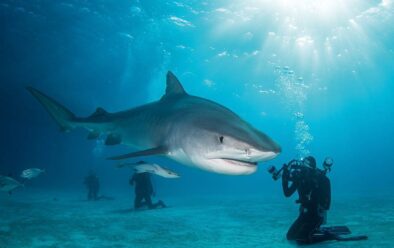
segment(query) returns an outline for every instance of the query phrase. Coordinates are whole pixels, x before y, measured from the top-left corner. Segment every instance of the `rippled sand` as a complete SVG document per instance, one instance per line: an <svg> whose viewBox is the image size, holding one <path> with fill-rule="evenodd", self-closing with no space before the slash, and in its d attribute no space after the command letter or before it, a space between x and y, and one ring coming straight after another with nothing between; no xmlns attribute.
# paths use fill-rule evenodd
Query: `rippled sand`
<svg viewBox="0 0 394 248"><path fill-rule="evenodd" d="M165 199L170 208L135 212L131 208L131 197L121 200L122 196L110 200L94 202L86 202L80 193L55 193L37 192L33 193L17 192L10 197L4 194L0 195L0 247L8 248L19 247L119 247L256 247L295 247L284 238L288 227L297 216L297 206L290 200L267 200L260 196L236 198L216 196L212 197L174 198ZM334 199L332 209L329 213L329 225L348 225L354 234L368 234L370 240L353 242L328 242L309 247L394 247L394 197L387 199L381 198L377 199L362 197Z"/></svg>

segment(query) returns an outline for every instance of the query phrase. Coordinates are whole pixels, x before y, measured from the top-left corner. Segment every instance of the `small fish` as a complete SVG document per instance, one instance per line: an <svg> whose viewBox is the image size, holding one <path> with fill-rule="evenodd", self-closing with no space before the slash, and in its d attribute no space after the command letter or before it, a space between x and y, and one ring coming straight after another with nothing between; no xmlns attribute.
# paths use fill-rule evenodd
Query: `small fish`
<svg viewBox="0 0 394 248"><path fill-rule="evenodd" d="M22 186L24 185L14 179L10 177L0 175L0 191L8 192L10 195L12 191L17 188Z"/></svg>
<svg viewBox="0 0 394 248"><path fill-rule="evenodd" d="M146 172L167 178L177 178L181 177L177 173L166 168L164 168L154 163L149 163L142 161L140 161L136 163L122 163L117 165L118 168L121 168L126 167L134 169L137 173L142 173Z"/></svg>
<svg viewBox="0 0 394 248"><path fill-rule="evenodd" d="M20 176L21 177L27 179L31 179L36 177L45 172L45 170L37 168L28 168L30 169L23 170Z"/></svg>

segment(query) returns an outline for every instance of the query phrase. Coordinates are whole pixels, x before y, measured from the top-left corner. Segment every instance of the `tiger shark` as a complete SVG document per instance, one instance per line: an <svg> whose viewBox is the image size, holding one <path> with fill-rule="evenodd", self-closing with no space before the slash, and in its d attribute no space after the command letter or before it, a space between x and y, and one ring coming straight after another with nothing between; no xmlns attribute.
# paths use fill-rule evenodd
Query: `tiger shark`
<svg viewBox="0 0 394 248"><path fill-rule="evenodd" d="M135 148L132 153L107 158L113 160L119 160L144 156L163 155L182 164L191 166L215 173L231 175L247 175L253 173L257 170L257 163L275 158L281 151L281 147L269 137L252 126L226 107L214 102L200 97L189 95L185 90L175 75L169 71L166 80L166 91L160 100L121 112L110 113L101 108L97 108L93 114L87 117L77 117L69 110L55 100L34 88L27 87L28 91L41 103L57 123L62 131L69 131L75 128L81 127L89 130L88 139L96 139L102 135L106 135L105 145L111 145L123 144Z"/></svg>

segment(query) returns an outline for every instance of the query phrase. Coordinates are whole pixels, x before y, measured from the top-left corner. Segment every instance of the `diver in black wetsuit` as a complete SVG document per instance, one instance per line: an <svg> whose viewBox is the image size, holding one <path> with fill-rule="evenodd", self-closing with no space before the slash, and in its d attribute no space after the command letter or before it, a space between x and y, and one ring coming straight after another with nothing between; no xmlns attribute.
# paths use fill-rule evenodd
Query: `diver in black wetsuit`
<svg viewBox="0 0 394 248"><path fill-rule="evenodd" d="M288 240L297 240L298 242L309 243L314 243L326 240L331 240L337 238L329 234L316 236L312 235L322 225L325 220L326 212L330 207L331 197L331 192L330 181L326 175L326 173L316 168L316 161L314 157L310 156L303 159L303 165L299 167L291 173L287 166L284 166L282 178L282 186L285 197L290 197L297 189L299 196L297 203L300 203L300 212L299 216L289 229L286 236Z"/></svg>
<svg viewBox="0 0 394 248"><path fill-rule="evenodd" d="M302 244L311 244L328 240L347 241L365 240L369 238L365 235L353 236L343 236L352 233L347 226L341 226L321 227L321 225L326 223L326 212L329 210L331 202L331 190L330 181L326 175L331 169L333 162L331 158L327 157L323 164L324 170L316 168L316 161L314 157L310 156L302 160L293 160L286 164L278 171L273 165L268 170L274 180L278 180L282 176L282 184L283 192L286 197L290 197L296 190L300 198L295 202L300 204L300 212L298 217L289 229L286 236L288 240L294 240Z"/></svg>
<svg viewBox="0 0 394 248"><path fill-rule="evenodd" d="M89 175L85 177L84 183L86 186L88 190L88 194L87 198L89 201L94 200L99 200L98 194L100 186L99 180L96 174L93 170L90 170Z"/></svg>
<svg viewBox="0 0 394 248"><path fill-rule="evenodd" d="M155 194L154 193L152 185L150 178L150 174L148 172L145 172L141 173L134 173L133 177L129 180L130 185L135 185L135 196L134 207L135 209L139 209L145 206L146 206L150 209L154 209L158 207L162 207L162 208L166 207L166 206L163 201L159 200L157 203L153 204L151 198L151 196Z"/></svg>

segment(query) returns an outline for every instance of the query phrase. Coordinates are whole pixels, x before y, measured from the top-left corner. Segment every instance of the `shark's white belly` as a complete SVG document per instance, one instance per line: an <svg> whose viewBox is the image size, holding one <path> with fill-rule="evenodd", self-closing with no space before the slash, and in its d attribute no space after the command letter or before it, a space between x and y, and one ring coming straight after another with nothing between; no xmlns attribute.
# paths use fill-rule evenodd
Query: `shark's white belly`
<svg viewBox="0 0 394 248"><path fill-rule="evenodd" d="M167 156L176 161L182 164L184 164L190 166L196 167L196 166L190 158L184 151L182 148L177 148L179 149L169 151L167 155Z"/></svg>

